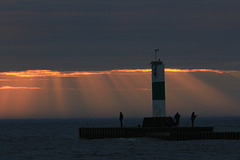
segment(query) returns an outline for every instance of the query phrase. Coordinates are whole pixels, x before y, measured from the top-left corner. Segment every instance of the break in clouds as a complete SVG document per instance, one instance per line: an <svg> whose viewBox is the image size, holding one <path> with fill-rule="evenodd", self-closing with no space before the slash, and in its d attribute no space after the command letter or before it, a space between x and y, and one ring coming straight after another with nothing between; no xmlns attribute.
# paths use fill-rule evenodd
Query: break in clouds
<svg viewBox="0 0 240 160"><path fill-rule="evenodd" d="M0 72L0 118L75 118L98 117L116 117L121 110L128 117L134 117L151 116L152 111L151 94L151 76L150 69L140 69L136 70L115 70L87 72L65 72L46 70L33 70L18 72ZM240 102L238 97L240 89L239 83L240 75L240 71L203 70L194 70L166 69L166 101L167 115L173 115L177 112L184 116L189 116L193 110L200 116L238 116L240 112L239 106Z"/></svg>

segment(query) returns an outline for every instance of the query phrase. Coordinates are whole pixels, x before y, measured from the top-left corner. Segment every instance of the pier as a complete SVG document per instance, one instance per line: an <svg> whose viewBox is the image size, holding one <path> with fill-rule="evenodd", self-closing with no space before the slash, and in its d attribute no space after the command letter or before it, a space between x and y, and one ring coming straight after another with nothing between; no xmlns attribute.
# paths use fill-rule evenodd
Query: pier
<svg viewBox="0 0 240 160"><path fill-rule="evenodd" d="M213 132L213 127L185 127L169 128L141 127L136 127L122 128L118 127L120 128L79 128L79 137L83 139L96 139L117 138L130 138L145 137L158 138L164 140L215 140L219 139L232 140L240 140L240 132Z"/></svg>

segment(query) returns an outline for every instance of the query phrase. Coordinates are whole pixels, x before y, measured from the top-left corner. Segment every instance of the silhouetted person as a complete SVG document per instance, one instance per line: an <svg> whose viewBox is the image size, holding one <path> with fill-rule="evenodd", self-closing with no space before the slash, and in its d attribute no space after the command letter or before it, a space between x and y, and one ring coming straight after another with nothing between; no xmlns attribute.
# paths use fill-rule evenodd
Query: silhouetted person
<svg viewBox="0 0 240 160"><path fill-rule="evenodd" d="M194 124L195 118L198 116L194 114L196 113L192 112L191 119L192 123L192 127L194 127Z"/></svg>
<svg viewBox="0 0 240 160"><path fill-rule="evenodd" d="M123 127L123 115L121 111L120 114L119 118L120 122L120 127Z"/></svg>
<svg viewBox="0 0 240 160"><path fill-rule="evenodd" d="M178 127L180 119L180 117L181 117L179 113L177 112L174 117L175 123L177 127Z"/></svg>

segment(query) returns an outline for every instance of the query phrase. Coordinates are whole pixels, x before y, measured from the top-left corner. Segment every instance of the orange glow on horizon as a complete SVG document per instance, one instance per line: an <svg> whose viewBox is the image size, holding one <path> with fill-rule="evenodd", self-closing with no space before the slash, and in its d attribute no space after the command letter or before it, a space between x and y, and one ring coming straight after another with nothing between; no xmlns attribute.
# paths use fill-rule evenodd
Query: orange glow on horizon
<svg viewBox="0 0 240 160"><path fill-rule="evenodd" d="M62 71L40 70L33 70L9 72L0 72L0 118L54 118L89 117L114 117L118 116L119 111L122 111L126 117L135 116L142 117L151 115L152 106L151 102L152 100L151 93L152 89L151 74L151 69L122 69L120 70L98 71ZM240 114L240 110L236 106L240 106L240 101L237 94L240 89L238 82L240 78L240 71L227 71L207 69L173 69L165 68L166 74L165 80L166 84L166 104L168 115L172 115L176 111L181 111L183 116L194 110L201 115L206 111L208 115L215 114L215 111L223 115L230 114L235 115ZM231 88L235 88L232 93L228 92ZM228 83L226 80L233 80ZM210 75L210 80L207 79Z"/></svg>
<svg viewBox="0 0 240 160"><path fill-rule="evenodd" d="M166 68L165 71L168 72L180 72L184 73L197 72L209 72L222 74L223 73L233 73L238 71L234 71L220 70L206 69L172 69Z"/></svg>
<svg viewBox="0 0 240 160"><path fill-rule="evenodd" d="M40 87L20 87L6 86L2 86L1 88L0 86L0 90L14 89L19 89L17 90L22 89L28 89L32 90L41 89Z"/></svg>
<svg viewBox="0 0 240 160"><path fill-rule="evenodd" d="M25 77L76 77L84 75L98 75L122 73L146 73L151 72L151 69L119 69L119 70L99 71L62 71L42 70L36 70L18 71L0 72L0 76L6 76ZM209 72L222 74L223 73L234 73L239 71L234 71L206 69L177 69L165 68L165 72L180 72L184 73L195 72ZM7 79L0 79L0 81L7 81Z"/></svg>

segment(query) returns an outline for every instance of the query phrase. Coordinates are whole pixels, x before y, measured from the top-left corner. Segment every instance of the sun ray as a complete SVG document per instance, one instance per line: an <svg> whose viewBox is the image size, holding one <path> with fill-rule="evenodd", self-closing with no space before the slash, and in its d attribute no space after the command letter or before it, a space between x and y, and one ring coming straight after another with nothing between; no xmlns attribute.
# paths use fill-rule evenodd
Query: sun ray
<svg viewBox="0 0 240 160"><path fill-rule="evenodd" d="M195 77L191 73L187 72L186 73L176 74L176 73L172 75L171 74L166 76L168 78L166 81L171 84L175 84L172 86L167 85L170 89L168 93L169 97L172 97L167 100L169 107L167 108L175 108L175 109L179 106L185 113L187 112L191 113L192 111L196 110L203 113L208 115L213 114L217 111L217 112L221 111L221 114L233 112L230 110L234 108L229 106L233 106L238 103L237 102L220 91L213 87L209 85L205 82ZM174 99L176 101L171 101L170 99ZM226 106L222 105L225 104ZM173 110L170 111L173 112ZM183 94L180 93L185 93ZM230 104L235 104L233 105Z"/></svg>
<svg viewBox="0 0 240 160"><path fill-rule="evenodd" d="M55 102L54 106L56 106L56 110L55 111L57 116L61 116L64 117L67 112L67 111L66 107L67 108L65 92L64 88L63 79L58 77L53 77L55 78L51 78L53 90L54 104Z"/></svg>
<svg viewBox="0 0 240 160"><path fill-rule="evenodd" d="M117 116L120 111L124 112L126 116L146 116L151 114L151 69L123 69L119 70L97 71L62 71L40 70L17 71L11 72L0 72L0 118L11 118L56 117L95 117L102 116L106 117ZM240 78L240 71L226 71L207 69L166 69L166 87L167 109L169 116L180 110L186 115L194 110L202 114L211 115L217 114L222 115L237 115L240 111L237 106L239 106L240 102L237 95L240 89L238 82ZM229 85L220 86L225 82L217 83L213 83L210 77L215 77L214 80L219 81L229 80ZM229 89L229 93L224 91ZM230 92L235 95L229 95ZM225 90L220 88L225 87Z"/></svg>
<svg viewBox="0 0 240 160"><path fill-rule="evenodd" d="M97 110L98 112L99 113L104 114L107 116L106 114L114 112L116 105L116 101L114 95L113 89L109 87L108 81L107 81L105 76L103 75L91 75L87 76L82 76L77 78L78 80L78 86L81 91L82 99L83 100L85 105L90 106L92 107L87 111L90 116L94 116L94 113L95 115Z"/></svg>
<svg viewBox="0 0 240 160"><path fill-rule="evenodd" d="M35 81L31 80L25 78L23 79L18 79L18 81L11 81L11 86L4 86L0 87L1 93L0 103L1 109L1 117L9 116L10 117L21 118L27 115L31 116L32 105L34 104L34 99L36 90L40 90L42 88L38 87L32 87L35 86Z"/></svg>

